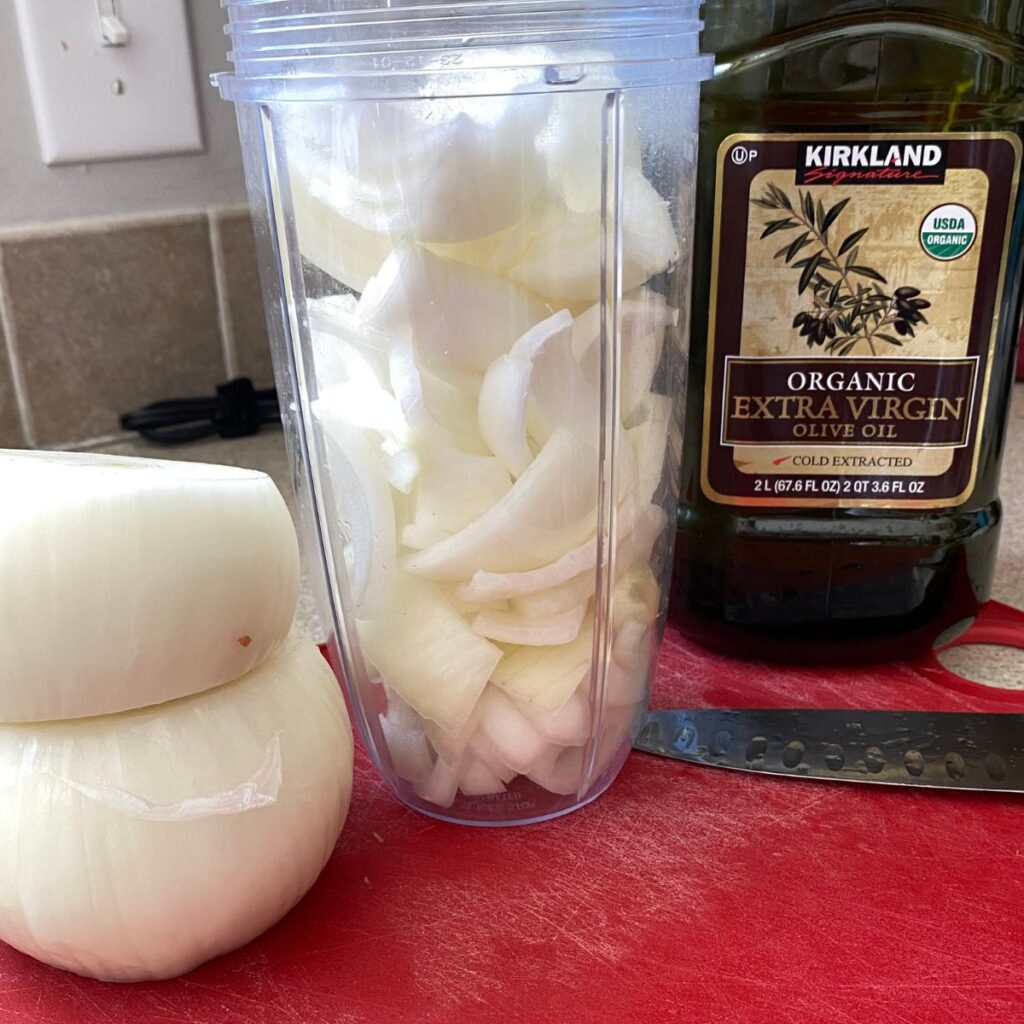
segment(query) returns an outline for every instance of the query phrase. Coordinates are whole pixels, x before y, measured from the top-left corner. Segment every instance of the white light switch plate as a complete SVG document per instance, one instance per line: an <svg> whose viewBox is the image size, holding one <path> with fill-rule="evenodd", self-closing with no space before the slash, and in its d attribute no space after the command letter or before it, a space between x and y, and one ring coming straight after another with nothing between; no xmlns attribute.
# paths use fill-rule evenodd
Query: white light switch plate
<svg viewBox="0 0 1024 1024"><path fill-rule="evenodd" d="M116 0L114 10L130 36L125 46L104 46L97 0L14 0L43 159L47 165L201 151L202 141L184 0Z"/></svg>

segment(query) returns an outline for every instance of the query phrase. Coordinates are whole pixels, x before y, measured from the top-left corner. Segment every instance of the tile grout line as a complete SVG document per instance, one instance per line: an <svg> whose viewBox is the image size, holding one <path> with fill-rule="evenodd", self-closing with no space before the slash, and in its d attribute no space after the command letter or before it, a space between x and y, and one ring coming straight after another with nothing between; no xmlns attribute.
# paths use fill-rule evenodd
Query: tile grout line
<svg viewBox="0 0 1024 1024"><path fill-rule="evenodd" d="M93 233L99 231L112 231L142 227L158 227L168 223L195 218L208 217L211 210L223 215L229 215L248 211L247 204L230 204L230 205L201 208L192 207L73 218L66 218L50 221L16 224L0 228L0 243L40 238L62 237Z"/></svg>
<svg viewBox="0 0 1024 1024"><path fill-rule="evenodd" d="M239 376L238 360L235 345L233 326L228 298L228 281L223 257L222 242L219 218L216 211L207 210L208 235L214 275L214 282L218 312L218 322L221 341L223 358L227 379L232 380Z"/></svg>
<svg viewBox="0 0 1024 1024"><path fill-rule="evenodd" d="M13 390L24 441L28 448L37 448L37 437L28 398L28 389L24 378L18 353L13 311L11 307L10 290L6 272L4 247L0 243L0 327L5 338L7 358L11 373Z"/></svg>

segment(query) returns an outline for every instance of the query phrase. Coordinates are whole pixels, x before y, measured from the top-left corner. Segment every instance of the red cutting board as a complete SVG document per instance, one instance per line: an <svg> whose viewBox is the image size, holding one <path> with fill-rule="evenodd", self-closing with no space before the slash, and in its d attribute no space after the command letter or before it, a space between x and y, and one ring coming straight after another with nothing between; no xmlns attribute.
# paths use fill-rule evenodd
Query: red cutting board
<svg viewBox="0 0 1024 1024"><path fill-rule="evenodd" d="M605 1024L676 1021L688 1024L955 1022L1013 1022L1024 1014L1024 799L776 780L633 755L612 790L590 807L559 821L512 830L471 829L430 821L396 804L360 754L351 817L334 856L314 890L283 923L249 946L174 982L116 987L65 975L0 946L0 1022L286 1024ZM998 710L1024 710L1024 699L951 679L936 663L825 671L744 664L700 652L669 631L654 701L657 706L756 705ZM972 638L1024 644L1024 615L991 605Z"/></svg>

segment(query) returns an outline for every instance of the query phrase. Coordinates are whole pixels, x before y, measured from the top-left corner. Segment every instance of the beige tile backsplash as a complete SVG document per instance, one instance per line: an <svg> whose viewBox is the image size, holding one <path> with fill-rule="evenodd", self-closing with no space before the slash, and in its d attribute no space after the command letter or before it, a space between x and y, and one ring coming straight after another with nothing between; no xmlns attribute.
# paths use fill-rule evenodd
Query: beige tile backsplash
<svg viewBox="0 0 1024 1024"><path fill-rule="evenodd" d="M213 388L233 375L250 375L258 387L272 384L251 224L245 211L213 211L140 219L55 226L0 235L0 298L5 314L0 340L0 446L69 447L119 433L118 414L161 399L213 394ZM16 403L11 371L12 364L20 378L23 403Z"/></svg>
<svg viewBox="0 0 1024 1024"><path fill-rule="evenodd" d="M227 333L231 340L231 352L239 375L250 377L257 388L272 387L274 382L264 309L261 297L257 265L254 258L255 240L251 219L246 211L221 211L211 215L211 233L219 260L218 278L221 289L222 308L228 327Z"/></svg>
<svg viewBox="0 0 1024 1024"><path fill-rule="evenodd" d="M0 447L23 447L25 440L15 394L11 365L5 349L5 333L0 319Z"/></svg>

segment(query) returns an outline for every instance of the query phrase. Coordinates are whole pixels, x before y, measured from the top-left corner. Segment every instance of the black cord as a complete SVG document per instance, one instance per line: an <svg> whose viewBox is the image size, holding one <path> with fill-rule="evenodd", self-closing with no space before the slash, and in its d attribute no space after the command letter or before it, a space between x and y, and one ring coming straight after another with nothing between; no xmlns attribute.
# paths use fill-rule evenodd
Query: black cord
<svg viewBox="0 0 1024 1024"><path fill-rule="evenodd" d="M256 434L262 425L281 422L277 395L274 389L256 390L249 378L239 378L217 387L216 397L172 399L151 404L138 411L123 414L119 419L123 429L139 432L144 438L155 443L169 445L179 444L219 435L223 438L234 438Z"/></svg>

